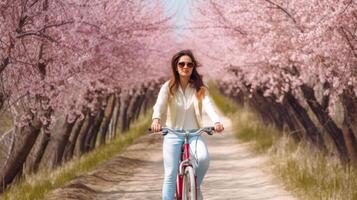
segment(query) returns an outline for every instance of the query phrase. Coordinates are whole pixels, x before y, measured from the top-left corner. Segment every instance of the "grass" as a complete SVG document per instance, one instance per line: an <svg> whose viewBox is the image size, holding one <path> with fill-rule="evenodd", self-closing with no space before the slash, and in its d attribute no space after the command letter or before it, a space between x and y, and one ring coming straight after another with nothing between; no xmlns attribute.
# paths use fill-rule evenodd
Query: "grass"
<svg viewBox="0 0 357 200"><path fill-rule="evenodd" d="M248 109L240 109L236 114L231 117L232 121L232 125L235 131L235 136L240 140L244 142L252 142L252 147L257 153L261 153L265 152L273 146L279 138L280 134L278 130L277 130L272 126L265 126L259 122L258 118Z"/></svg>
<svg viewBox="0 0 357 200"><path fill-rule="evenodd" d="M244 142L250 142L254 144L252 146L256 152L263 152L270 148L279 137L279 132L273 127L267 127L263 125L259 121L257 117L247 108L243 108L235 103L233 100L221 94L217 87L215 86L213 82L209 82L209 89L210 95L219 109L226 115L230 117L233 123L233 127L236 132L236 137ZM267 132L271 133L267 136Z"/></svg>
<svg viewBox="0 0 357 200"><path fill-rule="evenodd" d="M219 109L226 115L231 115L235 113L240 109L241 109L234 101L227 97L222 95L221 94L217 87L213 84L215 83L211 81L208 83L209 91L210 95Z"/></svg>
<svg viewBox="0 0 357 200"><path fill-rule="evenodd" d="M297 144L290 138L283 136L279 140L270 150L270 163L275 174L277 174L290 190L295 191L296 194L304 199L322 199L345 200L352 200L357 199L357 171L355 167L349 165L345 166L342 165L337 157L332 156L328 157L324 155L309 144L304 142ZM296 148L291 148L292 145Z"/></svg>
<svg viewBox="0 0 357 200"><path fill-rule="evenodd" d="M5 191L2 197L5 200L26 200L30 199L32 200L43 199L48 192L62 186L69 181L82 174L91 171L99 164L113 157L122 151L138 137L145 133L150 124L151 120L150 111L145 116L141 116L137 121L133 123L129 131L118 135L116 139L107 144L97 148L91 152L64 164L64 165L53 171L42 171L33 176L29 176L15 184Z"/></svg>
<svg viewBox="0 0 357 200"><path fill-rule="evenodd" d="M285 134L277 130L272 126L265 126L252 111L247 108L240 108L225 97L211 84L210 87L210 93L217 106L226 114L230 116L237 138L244 142L252 143L252 147L256 152L268 155L268 164L272 171L298 199L318 200L357 200L357 168L349 165L343 167L338 158L332 155L328 156L320 152L308 143L303 141L298 143ZM226 109L232 109L231 111Z"/></svg>

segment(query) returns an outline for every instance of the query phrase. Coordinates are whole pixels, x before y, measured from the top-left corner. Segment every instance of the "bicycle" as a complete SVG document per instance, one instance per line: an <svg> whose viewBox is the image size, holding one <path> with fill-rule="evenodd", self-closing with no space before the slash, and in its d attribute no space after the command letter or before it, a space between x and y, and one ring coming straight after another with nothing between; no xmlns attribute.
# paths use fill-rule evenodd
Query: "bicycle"
<svg viewBox="0 0 357 200"><path fill-rule="evenodd" d="M179 133L172 129L165 127L163 127L160 131L164 137L166 135L170 132L179 135L184 135L184 142L181 148L181 152L180 159L177 176L176 187L175 200L197 200L197 189L198 191L197 182L197 178L190 155L190 146L189 141L190 137L195 136L199 136L203 133L207 133L209 135L213 135L214 127L205 127L197 130L197 131L189 133L186 129L183 133ZM151 129L148 130L151 131Z"/></svg>

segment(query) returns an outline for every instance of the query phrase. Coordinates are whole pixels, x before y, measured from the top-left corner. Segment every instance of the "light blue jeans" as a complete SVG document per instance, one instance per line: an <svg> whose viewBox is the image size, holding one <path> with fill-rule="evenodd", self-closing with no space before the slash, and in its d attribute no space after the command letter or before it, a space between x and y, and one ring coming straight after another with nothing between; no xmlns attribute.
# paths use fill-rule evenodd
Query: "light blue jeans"
<svg viewBox="0 0 357 200"><path fill-rule="evenodd" d="M184 142L184 136L174 134L169 132L164 138L163 145L163 150L164 172L164 178L162 194L162 200L173 200L176 189L176 181L178 169L178 165L180 160L181 147ZM201 136L194 136L189 139L190 145L190 157L193 162L197 177L198 186L200 186L209 166L209 155L206 144ZM198 199L202 199L202 195L199 189Z"/></svg>

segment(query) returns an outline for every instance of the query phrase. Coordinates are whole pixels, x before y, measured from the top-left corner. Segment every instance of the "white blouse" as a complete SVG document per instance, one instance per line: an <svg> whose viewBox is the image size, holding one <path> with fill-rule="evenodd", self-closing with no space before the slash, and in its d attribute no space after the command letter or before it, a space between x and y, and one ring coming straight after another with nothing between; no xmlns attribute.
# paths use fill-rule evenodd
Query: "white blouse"
<svg viewBox="0 0 357 200"><path fill-rule="evenodd" d="M195 95L194 91L189 89L189 85L184 92L180 84L179 88L179 92L182 96L183 100L183 104L177 104L176 106L177 113L181 113L181 115L177 115L175 125L176 125L175 129L183 129L187 130L188 129L195 129L199 128L199 126L197 122L194 108L192 95ZM182 128L181 126L182 123Z"/></svg>
<svg viewBox="0 0 357 200"><path fill-rule="evenodd" d="M173 99L169 100L169 80L162 85L160 89L157 100L153 108L153 114L152 119L157 118L161 120L161 124L170 128L177 129L196 129L202 127L202 107L214 123L220 122L219 117L214 108L210 97L207 90L205 91L205 95L201 101L198 100L196 96L196 89L189 84L184 91L180 86Z"/></svg>

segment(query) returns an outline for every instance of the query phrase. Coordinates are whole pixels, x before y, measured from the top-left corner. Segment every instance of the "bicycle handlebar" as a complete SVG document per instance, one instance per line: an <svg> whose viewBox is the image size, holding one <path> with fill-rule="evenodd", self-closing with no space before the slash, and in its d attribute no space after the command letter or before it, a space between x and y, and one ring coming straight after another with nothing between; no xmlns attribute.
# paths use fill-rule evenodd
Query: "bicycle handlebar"
<svg viewBox="0 0 357 200"><path fill-rule="evenodd" d="M191 135L200 135L201 132L204 132L208 134L209 135L213 135L213 133L215 130L215 128L213 127L205 127L201 128L194 132L188 134ZM185 132L181 133L178 133L174 130L167 127L164 127L160 129L160 133L161 131L163 136L164 136L168 134L168 132L171 132L175 134L185 134ZM151 132L152 130L151 128L147 129Z"/></svg>

